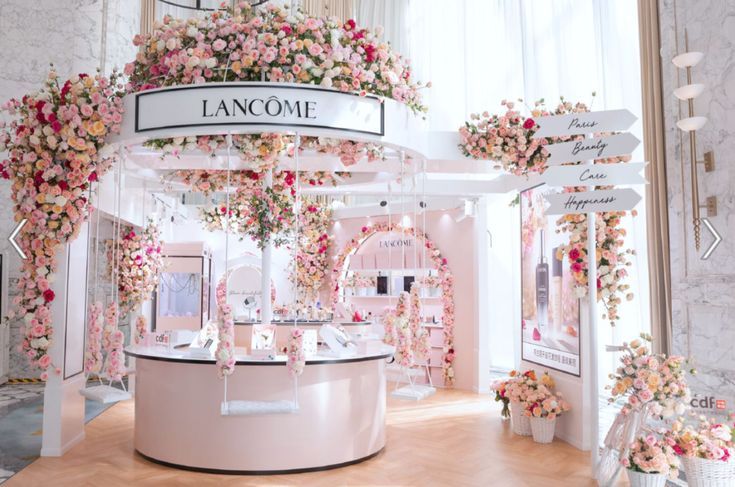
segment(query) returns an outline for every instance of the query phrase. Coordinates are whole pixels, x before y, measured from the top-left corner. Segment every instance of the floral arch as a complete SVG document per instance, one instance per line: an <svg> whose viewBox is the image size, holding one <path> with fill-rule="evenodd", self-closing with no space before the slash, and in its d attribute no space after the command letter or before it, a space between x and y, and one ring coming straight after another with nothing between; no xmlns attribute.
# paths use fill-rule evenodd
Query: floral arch
<svg viewBox="0 0 735 487"><path fill-rule="evenodd" d="M339 298L340 283L343 277L347 258L354 254L364 242L377 233L384 232L402 233L422 242L428 252L428 256L436 267L441 285L442 293L443 350L442 359L442 368L445 386L451 386L454 382L454 362L455 358L454 335L455 310L454 305L454 278L449 269L447 260L425 233L417 229L404 227L398 223L379 223L362 227L360 233L348 241L337 256L332 271L332 305L335 306Z"/></svg>

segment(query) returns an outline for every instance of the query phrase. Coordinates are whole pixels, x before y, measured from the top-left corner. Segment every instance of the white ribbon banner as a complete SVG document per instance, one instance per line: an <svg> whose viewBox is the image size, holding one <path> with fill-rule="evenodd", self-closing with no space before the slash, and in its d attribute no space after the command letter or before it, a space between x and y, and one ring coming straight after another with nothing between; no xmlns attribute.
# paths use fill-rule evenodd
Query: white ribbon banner
<svg viewBox="0 0 735 487"><path fill-rule="evenodd" d="M550 186L585 186L594 185L598 186L619 185L645 184L646 180L640 173L648 163L642 162L634 163L599 164L591 165L553 166L547 168L542 176L543 181Z"/></svg>
<svg viewBox="0 0 735 487"><path fill-rule="evenodd" d="M539 127L533 138L574 135L627 130L637 119L628 109L618 109L605 111L589 112L584 112L560 115L552 115L534 118L533 120Z"/></svg>
<svg viewBox="0 0 735 487"><path fill-rule="evenodd" d="M622 155L631 154L640 143L638 139L628 132L604 137L587 138L574 141L553 144L545 146L550 153L547 163L549 165L605 158Z"/></svg>
<svg viewBox="0 0 735 487"><path fill-rule="evenodd" d="M382 136L385 132L384 107L380 99L374 96L363 96L324 88L272 83L209 83L144 91L135 95L135 133L176 128L214 126L245 126L249 125L323 128L352 133Z"/></svg>
<svg viewBox="0 0 735 487"><path fill-rule="evenodd" d="M544 198L550 203L550 207L546 211L546 215L578 214L581 213L598 212L625 211L633 209L642 198L635 190L628 188L620 189L604 190L584 192L557 193L545 194Z"/></svg>

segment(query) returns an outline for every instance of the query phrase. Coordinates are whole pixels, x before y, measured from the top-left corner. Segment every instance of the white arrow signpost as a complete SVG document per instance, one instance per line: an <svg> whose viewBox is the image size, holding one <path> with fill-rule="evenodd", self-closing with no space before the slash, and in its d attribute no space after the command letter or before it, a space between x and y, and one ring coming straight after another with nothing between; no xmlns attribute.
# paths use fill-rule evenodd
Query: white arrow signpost
<svg viewBox="0 0 735 487"><path fill-rule="evenodd" d="M599 458L599 399L597 339L597 278L596 253L595 212L631 210L642 198L632 189L595 190L595 186L609 186L617 184L635 184L640 177L641 166L628 170L611 168L625 166L616 164L595 165L594 160L631 153L639 145L639 140L627 133L596 137L592 134L628 129L637 119L630 111L624 109L540 117L533 119L539 127L533 138L560 136L586 135L582 140L546 145L550 155L548 162L550 166L543 178L548 184L558 186L589 186L589 191L585 192L549 194L544 196L551 205L547 214L587 213L588 234L587 245L588 264L589 328L589 366L588 375L589 391L591 455L593 473L596 478ZM587 160L587 165L555 167L554 164ZM599 180L593 176L599 174Z"/></svg>
<svg viewBox="0 0 735 487"><path fill-rule="evenodd" d="M622 133L603 137L586 138L579 140L560 143L546 146L550 154L546 164L550 165L594 159L601 159L616 156L631 154L640 143L636 137L629 133Z"/></svg>
<svg viewBox="0 0 735 487"><path fill-rule="evenodd" d="M641 173L647 164L643 162L621 164L598 164L593 166L585 165L552 166L546 169L542 176L542 180L550 186L567 187L586 186L592 184L609 186L614 185L646 184L646 180Z"/></svg>
<svg viewBox="0 0 735 487"><path fill-rule="evenodd" d="M23 227L27 223L27 219L21 220L8 238L8 240L19 255L21 259L26 260L27 256L15 240L15 239Z"/></svg>

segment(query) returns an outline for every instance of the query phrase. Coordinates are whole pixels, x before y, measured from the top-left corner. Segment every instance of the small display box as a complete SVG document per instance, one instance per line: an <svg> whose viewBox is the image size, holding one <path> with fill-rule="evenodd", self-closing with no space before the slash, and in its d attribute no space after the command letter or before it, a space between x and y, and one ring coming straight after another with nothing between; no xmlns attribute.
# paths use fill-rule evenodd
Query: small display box
<svg viewBox="0 0 735 487"><path fill-rule="evenodd" d="M164 271L160 275L158 288L154 298L155 316L153 327L154 331L176 330L181 329L200 330L213 314L213 298L211 277L213 272L211 254L203 242L193 242L191 243L165 243L162 248L165 261Z"/></svg>

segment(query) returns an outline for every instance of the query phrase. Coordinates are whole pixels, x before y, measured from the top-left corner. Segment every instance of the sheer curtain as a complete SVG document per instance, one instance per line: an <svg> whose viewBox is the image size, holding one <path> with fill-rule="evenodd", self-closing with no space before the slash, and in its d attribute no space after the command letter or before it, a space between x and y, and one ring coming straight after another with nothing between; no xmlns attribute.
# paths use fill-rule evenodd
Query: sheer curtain
<svg viewBox="0 0 735 487"><path fill-rule="evenodd" d="M544 99L552 109L563 95L567 100L587 102L596 110L626 108L640 118L642 112L641 105L640 57L636 0L463 0L452 2L433 0L359 0L357 7L357 20L360 25L384 26L386 38L410 60L417 80L432 80L432 88L426 91L426 100L429 106L429 123L432 130L456 130L474 112L501 112L500 100L522 98L530 107L535 100ZM636 250L628 281L636 298L632 302L624 301L618 310L622 318L614 329L600 320L600 345L632 339L641 331L650 331L645 200L639 204L637 218L628 217L625 223L628 234L625 245ZM614 366L614 358L601 349L601 380L606 381L607 370ZM642 127L639 120L630 130L642 140ZM640 146L632 160L643 161L643 152ZM638 192L644 191L643 186L636 186Z"/></svg>

